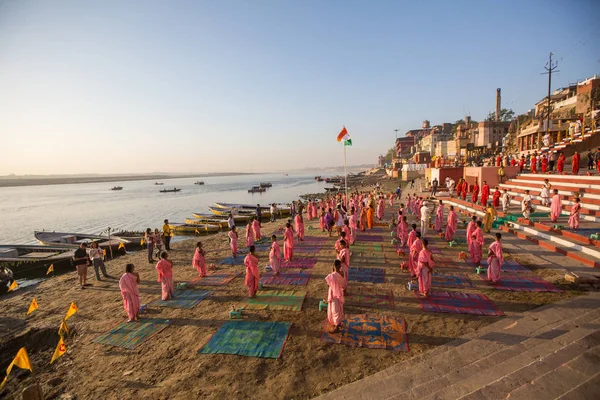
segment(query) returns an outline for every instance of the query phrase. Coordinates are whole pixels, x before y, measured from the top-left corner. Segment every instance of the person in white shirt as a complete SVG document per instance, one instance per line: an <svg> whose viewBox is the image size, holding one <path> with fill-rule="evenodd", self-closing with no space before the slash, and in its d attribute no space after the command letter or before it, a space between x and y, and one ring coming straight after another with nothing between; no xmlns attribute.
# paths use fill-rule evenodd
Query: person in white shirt
<svg viewBox="0 0 600 400"><path fill-rule="evenodd" d="M105 278L109 277L106 270L104 262L104 250L99 247L97 242L92 242L91 247L89 251L89 257L91 260L94 268L97 281L101 281L99 270L101 270L102 274Z"/></svg>
<svg viewBox="0 0 600 400"><path fill-rule="evenodd" d="M552 185L550 184L548 179L545 179L540 194L541 200L541 204L544 206L549 206L550 204L550 191L552 187Z"/></svg>
<svg viewBox="0 0 600 400"><path fill-rule="evenodd" d="M428 202L424 202L420 210L421 218L421 238L425 238L427 233L431 211L428 206Z"/></svg>
<svg viewBox="0 0 600 400"><path fill-rule="evenodd" d="M532 209L532 198L529 190L525 190L525 195L521 203L521 207L523 215L525 219L529 219Z"/></svg>
<svg viewBox="0 0 600 400"><path fill-rule="evenodd" d="M448 184L449 195L452 197L454 195L454 191L456 183L454 179L450 178Z"/></svg>
<svg viewBox="0 0 600 400"><path fill-rule="evenodd" d="M272 203L270 207L270 211L271 215L270 220L271 222L275 222L276 221L277 207L275 203Z"/></svg>
<svg viewBox="0 0 600 400"><path fill-rule="evenodd" d="M508 210L510 205L510 196L507 189L504 189L503 193L501 197L501 202L503 211L505 214Z"/></svg>
<svg viewBox="0 0 600 400"><path fill-rule="evenodd" d="M235 228L235 222L232 213L230 213L227 221L228 223L228 227L230 231L234 226Z"/></svg>

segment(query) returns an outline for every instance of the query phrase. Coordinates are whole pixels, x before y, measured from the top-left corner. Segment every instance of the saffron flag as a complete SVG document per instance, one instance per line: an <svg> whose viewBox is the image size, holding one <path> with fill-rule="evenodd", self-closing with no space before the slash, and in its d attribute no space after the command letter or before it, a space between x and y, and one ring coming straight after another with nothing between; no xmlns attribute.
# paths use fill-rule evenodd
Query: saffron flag
<svg viewBox="0 0 600 400"><path fill-rule="evenodd" d="M57 359L63 355L66 351L66 346L64 343L63 338L64 337L60 336L59 341L52 358L50 364L51 364Z"/></svg>
<svg viewBox="0 0 600 400"><path fill-rule="evenodd" d="M63 319L59 327L58 333L61 337L62 336L69 333L69 329L67 325L65 320Z"/></svg>
<svg viewBox="0 0 600 400"><path fill-rule="evenodd" d="M197 230L199 229L195 229L195 233L199 234L201 233Z"/></svg>
<svg viewBox="0 0 600 400"><path fill-rule="evenodd" d="M65 321L73 315L78 311L78 309L77 305L73 302L72 302L68 310L64 319Z"/></svg>
<svg viewBox="0 0 600 400"><path fill-rule="evenodd" d="M143 237L140 241L140 247L144 245L145 243L145 241Z"/></svg>
<svg viewBox="0 0 600 400"><path fill-rule="evenodd" d="M13 360L9 365L6 371L6 376L0 385L0 392L4 387L9 375L13 367L16 366L22 369L27 369L32 372L31 362L30 361L27 353L24 347L19 350L17 354Z"/></svg>
<svg viewBox="0 0 600 400"><path fill-rule="evenodd" d="M39 307L37 302L35 298L34 297L31 303L27 312L27 315L31 314L34 311Z"/></svg>
<svg viewBox="0 0 600 400"><path fill-rule="evenodd" d="M17 284L16 280L13 280L13 281L9 287L8 290L8 292L12 291L18 288L18 284Z"/></svg>
<svg viewBox="0 0 600 400"><path fill-rule="evenodd" d="M52 272L54 272L54 268L53 264L51 264L48 269L46 275L48 275Z"/></svg>
<svg viewBox="0 0 600 400"><path fill-rule="evenodd" d="M344 142L344 146L350 146L352 145L352 141L350 136L347 130L344 126L340 133L339 133L337 137L337 141L339 142L343 141Z"/></svg>
<svg viewBox="0 0 600 400"><path fill-rule="evenodd" d="M118 250L122 248L125 249L125 246L123 242L120 242L119 247L118 245Z"/></svg>

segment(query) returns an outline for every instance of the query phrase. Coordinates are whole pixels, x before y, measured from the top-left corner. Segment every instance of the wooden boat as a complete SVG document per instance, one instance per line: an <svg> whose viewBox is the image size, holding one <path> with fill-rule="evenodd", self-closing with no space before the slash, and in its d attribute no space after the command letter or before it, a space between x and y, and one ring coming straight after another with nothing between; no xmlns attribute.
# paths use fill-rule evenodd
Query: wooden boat
<svg viewBox="0 0 600 400"><path fill-rule="evenodd" d="M118 191L123 189L123 187L121 186L115 186L109 190L114 191Z"/></svg>
<svg viewBox="0 0 600 400"><path fill-rule="evenodd" d="M193 184L198 185L203 185L206 183L203 181L197 181Z"/></svg>
<svg viewBox="0 0 600 400"><path fill-rule="evenodd" d="M256 206L248 204L242 204L224 203L221 202L213 204L215 205L209 208L210 211L216 214L221 215L225 214L226 216L230 211L234 214L256 215ZM276 204L278 213L281 216L290 215L291 212L289 204ZM270 216L270 206L261 206L261 213L262 217Z"/></svg>
<svg viewBox="0 0 600 400"><path fill-rule="evenodd" d="M175 192L179 192L183 189L179 188L180 189L175 188L173 189L165 189L159 191L162 193Z"/></svg>
<svg viewBox="0 0 600 400"><path fill-rule="evenodd" d="M200 213L193 213L194 217L201 221L212 220L222 220L226 222L228 217L228 214L224 215L210 214ZM250 219L250 215L242 215L236 214L238 215L233 215L234 222L238 223L239 222L246 222Z"/></svg>
<svg viewBox="0 0 600 400"><path fill-rule="evenodd" d="M133 245L138 245L145 236L145 233L142 231L119 231L112 234L111 235L111 239L114 235L122 239L124 239L128 241Z"/></svg>
<svg viewBox="0 0 600 400"><path fill-rule="evenodd" d="M251 210L243 210L227 208L214 207L210 206L209 211L216 215L227 216L228 216L230 212L231 214L236 215L244 215L249 217L255 215L255 212Z"/></svg>
<svg viewBox="0 0 600 400"><path fill-rule="evenodd" d="M250 189L248 189L248 193L261 193L266 191L266 188L265 188L258 186L254 186Z"/></svg>
<svg viewBox="0 0 600 400"><path fill-rule="evenodd" d="M325 181L324 180L321 176L317 176L316 178L315 176L315 180L319 182Z"/></svg>
<svg viewBox="0 0 600 400"><path fill-rule="evenodd" d="M260 185L261 188L268 188L272 187L272 183L268 182L261 182Z"/></svg>
<svg viewBox="0 0 600 400"><path fill-rule="evenodd" d="M336 192L340 190L339 188L335 187L328 187L324 188L326 190L324 191L331 192Z"/></svg>
<svg viewBox="0 0 600 400"><path fill-rule="evenodd" d="M164 183L160 182L155 182L154 185L164 185Z"/></svg>
<svg viewBox="0 0 600 400"><path fill-rule="evenodd" d="M54 246L30 245L0 245L0 263L5 262L16 262L39 263L41 262L49 264L62 261L68 260L73 257L75 249L70 247Z"/></svg>
<svg viewBox="0 0 600 400"><path fill-rule="evenodd" d="M228 222L226 219L214 218L204 218L200 219L192 218L186 218L185 221L186 224L192 224L197 225L206 224L213 225L217 225L222 229L228 228Z"/></svg>
<svg viewBox="0 0 600 400"><path fill-rule="evenodd" d="M192 234L199 233L216 232L220 231L220 225L202 224L197 224L175 223L170 223L169 225L173 232L180 234Z"/></svg>
<svg viewBox="0 0 600 400"><path fill-rule="evenodd" d="M93 242L97 242L100 248L110 248L117 249L120 243L128 244L131 243L130 241L111 234L110 241L108 236L87 234L43 231L35 231L34 234L35 237L42 245L71 248L76 248L83 242L89 243Z"/></svg>

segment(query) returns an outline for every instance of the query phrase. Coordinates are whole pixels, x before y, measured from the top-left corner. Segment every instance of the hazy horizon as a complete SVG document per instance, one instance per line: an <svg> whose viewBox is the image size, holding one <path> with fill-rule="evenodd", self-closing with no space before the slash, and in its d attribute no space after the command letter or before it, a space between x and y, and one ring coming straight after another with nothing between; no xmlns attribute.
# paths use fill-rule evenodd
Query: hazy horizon
<svg viewBox="0 0 600 400"><path fill-rule="evenodd" d="M343 146L334 139L345 124L354 142L347 150L348 164L372 164L394 144L395 134L418 128L426 118L433 124L455 121L467 114L480 121L494 108L496 88L502 88L502 106L523 114L547 94L547 77L542 73L550 51L559 62L559 73L553 75L553 90L600 72L594 41L600 30L592 15L600 15L600 4L593 0L548 3L540 0L493 2L441 1L316 1L292 2L231 0L227 2L85 1L0 1L0 135L3 152L0 164L0 174L113 174L125 171L133 175L155 170L181 174L224 171L258 172L316 168L343 164ZM575 23L548 23L566 15L577 15Z"/></svg>

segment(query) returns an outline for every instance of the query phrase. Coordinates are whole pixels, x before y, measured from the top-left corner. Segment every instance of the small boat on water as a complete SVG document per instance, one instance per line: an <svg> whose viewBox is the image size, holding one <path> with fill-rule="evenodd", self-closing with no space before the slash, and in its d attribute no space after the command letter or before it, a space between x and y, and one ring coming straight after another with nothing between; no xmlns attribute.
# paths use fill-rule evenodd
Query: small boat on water
<svg viewBox="0 0 600 400"><path fill-rule="evenodd" d="M125 240L130 241L132 245L136 245L140 243L141 240L145 237L145 233L142 231L118 231L111 234L111 238L115 236Z"/></svg>
<svg viewBox="0 0 600 400"><path fill-rule="evenodd" d="M213 207L209 207L210 212L217 214L233 212L235 214L241 214L256 215L256 205L244 204L235 204L231 203L215 202ZM278 214L282 216L290 214L290 205L286 204L276 203ZM262 217L270 216L270 206L261 206L261 213Z"/></svg>
<svg viewBox="0 0 600 400"><path fill-rule="evenodd" d="M100 248L106 249L110 247L116 250L121 243L126 245L132 242L131 241L112 235L109 240L108 236L90 234L41 231L35 231L34 236L42 245L69 248L75 248L84 242L86 243L97 242Z"/></svg>
<svg viewBox="0 0 600 400"><path fill-rule="evenodd" d="M114 191L118 191L123 189L123 187L121 186L115 186L109 190Z"/></svg>
<svg viewBox="0 0 600 400"><path fill-rule="evenodd" d="M325 191L330 192L336 192L340 190L338 187L324 187Z"/></svg>
<svg viewBox="0 0 600 400"><path fill-rule="evenodd" d="M193 184L198 185L203 185L206 183L203 181L197 181Z"/></svg>
<svg viewBox="0 0 600 400"><path fill-rule="evenodd" d="M155 182L154 185L164 185L164 183L160 182Z"/></svg>
<svg viewBox="0 0 600 400"><path fill-rule="evenodd" d="M272 183L268 182L261 182L260 185L261 188L268 188L272 187Z"/></svg>
<svg viewBox="0 0 600 400"><path fill-rule="evenodd" d="M176 188L172 188L174 189L163 189L159 191L162 193L175 192L179 192L183 189L179 188L180 189Z"/></svg>
<svg viewBox="0 0 600 400"><path fill-rule="evenodd" d="M214 225L218 225L221 229L228 228L228 223L227 219L213 218L200 219L192 218L186 218L185 221L186 224L200 225L205 224Z"/></svg>
<svg viewBox="0 0 600 400"><path fill-rule="evenodd" d="M320 176L316 176L315 179L316 181L321 182L325 180Z"/></svg>
<svg viewBox="0 0 600 400"><path fill-rule="evenodd" d="M223 215L219 214L196 213L192 213L193 216L200 221L218 220L227 222L228 214ZM233 216L235 223L242 222L246 222L250 219L250 215L241 215L237 214ZM209 223L211 222L206 222Z"/></svg>
<svg viewBox="0 0 600 400"><path fill-rule="evenodd" d="M266 188L258 186L254 186L250 189L248 189L248 193L261 193L266 191Z"/></svg>
<svg viewBox="0 0 600 400"><path fill-rule="evenodd" d="M47 263L48 264L68 260L73 257L75 249L71 248L58 246L26 245L0 245L0 263L5 262Z"/></svg>
<svg viewBox="0 0 600 400"><path fill-rule="evenodd" d="M173 232L180 234L191 234L200 233L217 232L221 229L219 225L203 224L198 224L176 223L170 223L169 225Z"/></svg>

